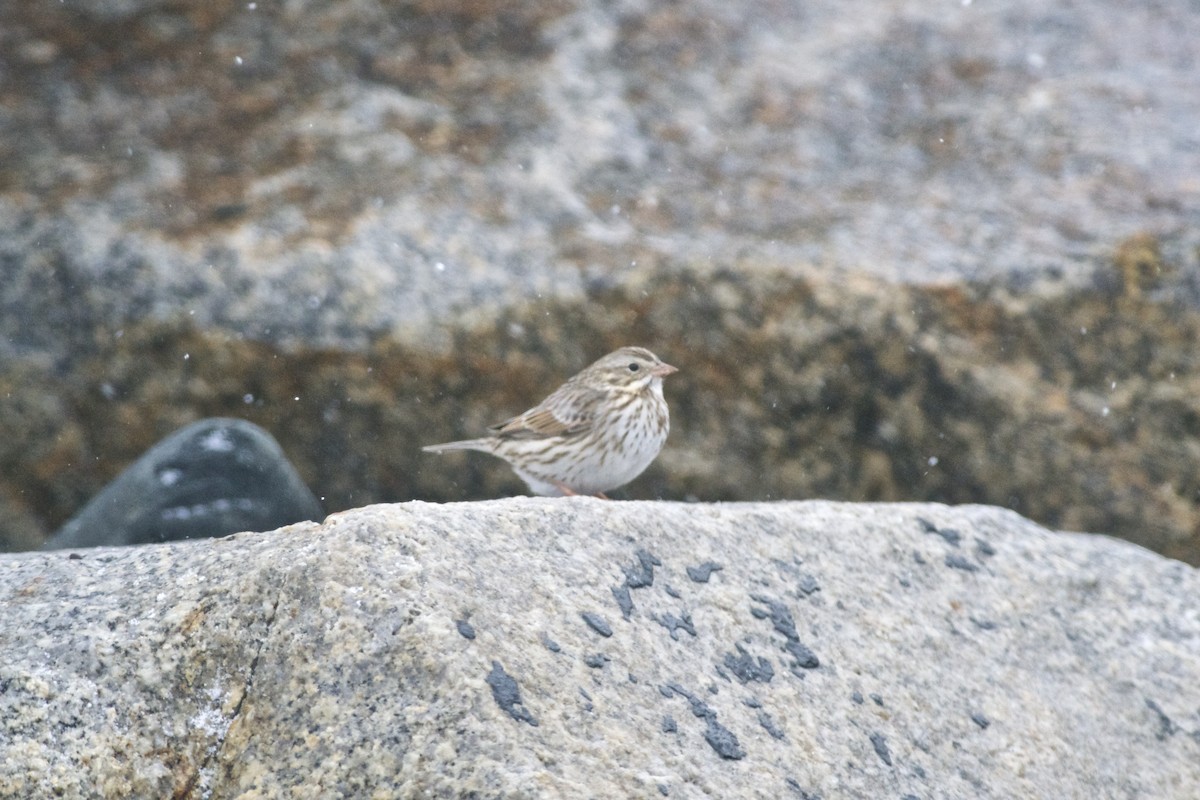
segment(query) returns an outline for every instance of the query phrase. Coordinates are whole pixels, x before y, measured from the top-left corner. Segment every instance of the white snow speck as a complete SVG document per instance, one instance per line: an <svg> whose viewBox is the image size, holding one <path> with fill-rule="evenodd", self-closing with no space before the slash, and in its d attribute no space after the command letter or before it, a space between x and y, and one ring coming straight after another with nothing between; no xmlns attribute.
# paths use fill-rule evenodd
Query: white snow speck
<svg viewBox="0 0 1200 800"><path fill-rule="evenodd" d="M928 457L928 462L929 466L936 466L939 462L939 458L935 456Z"/></svg>
<svg viewBox="0 0 1200 800"><path fill-rule="evenodd" d="M221 738L227 733L231 720L225 718L218 709L206 709L193 716L189 721L189 725L193 728L214 737Z"/></svg>
<svg viewBox="0 0 1200 800"><path fill-rule="evenodd" d="M234 443L230 437L228 430L222 428L211 431L200 443L201 447L206 450L216 452L231 452L234 448Z"/></svg>
<svg viewBox="0 0 1200 800"><path fill-rule="evenodd" d="M160 514L161 519L170 521L173 520L185 520L190 519L192 515L191 507L181 506L165 509Z"/></svg>
<svg viewBox="0 0 1200 800"><path fill-rule="evenodd" d="M173 486L179 481L183 474L181 470L172 468L173 469L166 469L159 473L159 480L162 485L167 486Z"/></svg>

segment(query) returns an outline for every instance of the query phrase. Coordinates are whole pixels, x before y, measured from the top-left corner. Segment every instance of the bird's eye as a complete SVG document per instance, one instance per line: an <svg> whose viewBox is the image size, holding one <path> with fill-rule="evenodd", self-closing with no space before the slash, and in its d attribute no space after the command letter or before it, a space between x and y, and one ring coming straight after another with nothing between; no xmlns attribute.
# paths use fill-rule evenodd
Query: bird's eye
<svg viewBox="0 0 1200 800"><path fill-rule="evenodd" d="M640 369L640 365L635 362L628 365L628 369L632 372L636 372Z"/></svg>

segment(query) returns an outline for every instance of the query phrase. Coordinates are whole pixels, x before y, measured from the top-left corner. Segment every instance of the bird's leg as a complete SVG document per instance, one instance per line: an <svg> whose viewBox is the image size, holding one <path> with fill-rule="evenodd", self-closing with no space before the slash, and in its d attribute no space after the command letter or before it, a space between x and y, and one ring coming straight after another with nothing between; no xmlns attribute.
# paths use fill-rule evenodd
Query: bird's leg
<svg viewBox="0 0 1200 800"><path fill-rule="evenodd" d="M562 492L564 496L579 496L579 493L560 481L553 481L553 484ZM610 498L602 492L598 492L591 496L593 496L600 499L609 500Z"/></svg>

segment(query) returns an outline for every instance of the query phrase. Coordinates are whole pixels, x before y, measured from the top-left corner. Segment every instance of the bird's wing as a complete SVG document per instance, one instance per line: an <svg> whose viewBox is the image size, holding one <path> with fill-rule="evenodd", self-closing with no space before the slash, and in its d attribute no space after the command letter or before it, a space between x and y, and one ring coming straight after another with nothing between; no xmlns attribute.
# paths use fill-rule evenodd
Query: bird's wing
<svg viewBox="0 0 1200 800"><path fill-rule="evenodd" d="M590 430L599 400L603 397L603 392L596 390L585 390L575 385L568 393L563 386L540 404L522 414L489 428L495 435L505 438L532 439L575 435Z"/></svg>

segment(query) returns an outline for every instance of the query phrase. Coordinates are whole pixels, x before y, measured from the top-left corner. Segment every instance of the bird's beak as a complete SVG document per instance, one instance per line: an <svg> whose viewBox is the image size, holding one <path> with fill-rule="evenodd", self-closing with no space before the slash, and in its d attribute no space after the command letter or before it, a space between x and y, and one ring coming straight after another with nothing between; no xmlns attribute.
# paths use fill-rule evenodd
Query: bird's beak
<svg viewBox="0 0 1200 800"><path fill-rule="evenodd" d="M651 375L658 377L665 377L671 374L678 372L678 368L668 364L663 363L655 367L651 371Z"/></svg>

